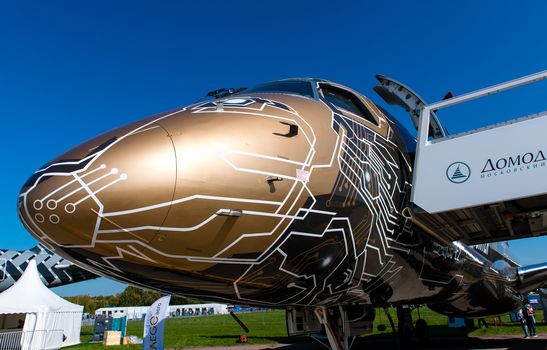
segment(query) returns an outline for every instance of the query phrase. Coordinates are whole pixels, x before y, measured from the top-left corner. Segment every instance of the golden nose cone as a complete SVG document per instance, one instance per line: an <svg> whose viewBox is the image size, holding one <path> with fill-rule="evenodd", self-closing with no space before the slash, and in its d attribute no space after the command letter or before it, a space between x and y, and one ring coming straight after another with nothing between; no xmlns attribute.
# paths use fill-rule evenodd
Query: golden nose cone
<svg viewBox="0 0 547 350"><path fill-rule="evenodd" d="M172 198L176 177L176 157L170 138L166 131L158 126L140 130L137 124L136 128L126 127L98 137L71 150L41 168L32 175L22 188L19 201L19 213L22 221L29 231L42 242L65 247L95 248L97 240L132 240L133 236L121 237L124 230L135 225L160 226L167 214L168 206L153 212L153 215L125 215L119 213L129 210L169 202ZM144 242L150 241L150 237L137 237Z"/></svg>
<svg viewBox="0 0 547 350"><path fill-rule="evenodd" d="M109 167L104 163L91 165L90 167L76 172L50 172L46 171L36 179L34 183L21 193L19 209L20 215L24 223L37 238L42 239L46 238L60 245L89 245L93 239L97 222L103 207L100 198L100 193L105 193L119 183L127 181L128 175L114 167Z"/></svg>

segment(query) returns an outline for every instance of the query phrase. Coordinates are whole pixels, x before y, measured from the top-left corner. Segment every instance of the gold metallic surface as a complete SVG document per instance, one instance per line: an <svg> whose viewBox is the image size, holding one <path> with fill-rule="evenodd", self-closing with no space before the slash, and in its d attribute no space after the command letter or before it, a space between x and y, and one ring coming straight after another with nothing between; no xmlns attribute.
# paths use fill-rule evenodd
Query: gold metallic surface
<svg viewBox="0 0 547 350"><path fill-rule="evenodd" d="M377 120L377 125L348 111L334 108L321 99L312 99L295 95L267 94L238 95L173 111L107 133L64 154L36 173L22 189L19 206L23 222L40 241L88 269L121 280L182 294L214 296L231 300L251 300L265 304L268 296L258 301L259 292L270 291L289 304L312 303L318 293L329 293L304 271L312 271L340 285L340 290L328 292L334 295L355 287L365 276L354 271L343 273L350 255L355 268L364 266L366 256L382 263L390 259L381 249L396 222L391 217L405 180L397 177L399 167L410 167L399 150L401 142L384 115L367 99L357 95ZM294 248L293 237L305 236L300 253L286 253ZM380 271L374 263L368 263L372 274ZM288 132L297 127L296 136Z"/></svg>

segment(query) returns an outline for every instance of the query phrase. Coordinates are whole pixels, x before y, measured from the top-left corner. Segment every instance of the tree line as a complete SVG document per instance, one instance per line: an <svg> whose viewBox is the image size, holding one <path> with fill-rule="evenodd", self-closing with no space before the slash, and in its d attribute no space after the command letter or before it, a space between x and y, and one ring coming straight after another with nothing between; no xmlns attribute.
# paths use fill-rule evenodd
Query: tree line
<svg viewBox="0 0 547 350"><path fill-rule="evenodd" d="M132 286L128 286L120 293L114 295L104 296L76 295L78 296L65 297L66 300L84 306L84 313L94 313L96 309L109 306L117 307L120 306L148 306L165 294L159 292L155 292ZM177 296L173 296L172 295L170 305L193 304L203 303L203 301L193 298Z"/></svg>

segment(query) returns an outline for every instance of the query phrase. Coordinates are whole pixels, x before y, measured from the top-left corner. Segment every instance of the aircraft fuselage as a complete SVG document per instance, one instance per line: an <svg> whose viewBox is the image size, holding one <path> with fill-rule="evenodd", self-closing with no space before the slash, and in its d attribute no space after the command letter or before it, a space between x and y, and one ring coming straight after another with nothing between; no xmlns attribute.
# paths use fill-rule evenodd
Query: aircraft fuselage
<svg viewBox="0 0 547 350"><path fill-rule="evenodd" d="M19 213L27 229L45 245L64 257L93 272L122 281L170 293L251 305L308 307L341 304L395 305L426 303L440 312L470 316L499 314L513 310L522 302L522 296L510 287L513 276L500 270L472 248L436 239L402 214L409 206L412 172L413 146L406 131L367 98L345 87L325 81L302 79L285 81L306 84L290 91L268 91L267 87L251 89L235 95L196 104L152 117L103 134L69 151L38 170L23 187L19 200Z"/></svg>

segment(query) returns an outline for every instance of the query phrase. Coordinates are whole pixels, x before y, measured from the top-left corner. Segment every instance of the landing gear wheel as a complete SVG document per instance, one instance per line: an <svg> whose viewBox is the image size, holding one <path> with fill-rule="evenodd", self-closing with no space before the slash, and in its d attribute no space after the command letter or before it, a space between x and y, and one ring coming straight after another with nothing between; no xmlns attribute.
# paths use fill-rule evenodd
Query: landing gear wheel
<svg viewBox="0 0 547 350"><path fill-rule="evenodd" d="M402 344L406 344L410 343L411 340L413 335L411 326L407 324L399 324L398 334L400 341Z"/></svg>
<svg viewBox="0 0 547 350"><path fill-rule="evenodd" d="M423 319L419 319L416 321L415 328L415 333L417 338L420 343L425 343L429 341L429 332L427 322Z"/></svg>
<svg viewBox="0 0 547 350"><path fill-rule="evenodd" d="M408 344L412 340L413 334L413 325L411 311L411 307L399 306L397 307L398 325L398 336L401 344Z"/></svg>

